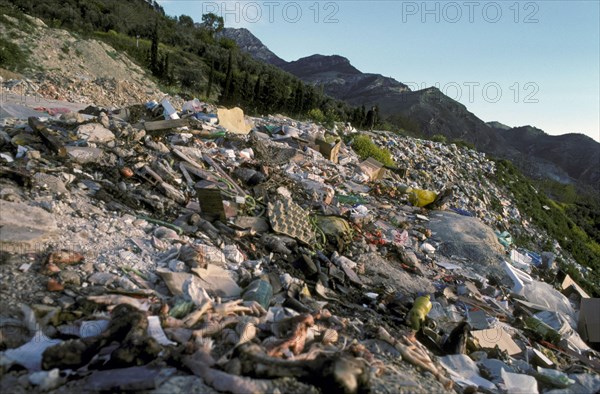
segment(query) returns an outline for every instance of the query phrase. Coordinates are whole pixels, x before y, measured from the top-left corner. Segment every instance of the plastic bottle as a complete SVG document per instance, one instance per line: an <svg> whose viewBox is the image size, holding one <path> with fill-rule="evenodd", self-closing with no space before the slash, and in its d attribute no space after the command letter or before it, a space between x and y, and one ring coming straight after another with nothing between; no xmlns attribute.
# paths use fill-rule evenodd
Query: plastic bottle
<svg viewBox="0 0 600 394"><path fill-rule="evenodd" d="M268 309L271 299L273 295L273 289L271 285L268 281L261 279L256 279L248 285L244 292L242 297L244 301L255 301L259 303L263 308Z"/></svg>

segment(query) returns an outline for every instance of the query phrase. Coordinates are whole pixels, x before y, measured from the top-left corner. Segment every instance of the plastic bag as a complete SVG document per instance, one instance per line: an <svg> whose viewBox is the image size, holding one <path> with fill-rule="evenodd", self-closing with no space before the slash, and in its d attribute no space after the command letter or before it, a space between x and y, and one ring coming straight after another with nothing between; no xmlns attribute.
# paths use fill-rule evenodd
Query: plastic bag
<svg viewBox="0 0 600 394"><path fill-rule="evenodd" d="M565 373L555 370L542 368L538 366L537 369L538 374L537 375L538 380L552 385L561 388L566 388L570 385L574 384L576 382L569 378Z"/></svg>
<svg viewBox="0 0 600 394"><path fill-rule="evenodd" d="M499 231L495 231L496 235L498 238L498 240L503 246L508 247L513 243L511 235L506 231L505 231L501 233Z"/></svg>
<svg viewBox="0 0 600 394"><path fill-rule="evenodd" d="M202 103L196 98L193 99L184 103L182 107L182 111L187 112L192 112L194 113L202 111L202 107L203 107Z"/></svg>
<svg viewBox="0 0 600 394"><path fill-rule="evenodd" d="M417 331L420 329L421 324L432 308L432 305L429 294L424 296L418 297L415 301L413 306L408 315L409 321L412 328Z"/></svg>
<svg viewBox="0 0 600 394"><path fill-rule="evenodd" d="M411 204L417 207L423 207L430 204L434 202L437 197L436 193L431 191L418 189L412 189L408 191L409 201Z"/></svg>

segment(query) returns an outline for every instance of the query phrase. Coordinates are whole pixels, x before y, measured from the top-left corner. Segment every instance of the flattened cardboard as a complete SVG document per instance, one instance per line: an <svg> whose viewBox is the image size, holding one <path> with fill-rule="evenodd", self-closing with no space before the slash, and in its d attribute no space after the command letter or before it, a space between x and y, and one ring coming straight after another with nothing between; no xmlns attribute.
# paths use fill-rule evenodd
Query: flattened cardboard
<svg viewBox="0 0 600 394"><path fill-rule="evenodd" d="M199 285L210 293L214 293L221 297L239 297L241 294L241 289L233 279L231 275L231 272L215 265L208 265L205 269L201 268L195 268L191 269L199 278Z"/></svg>
<svg viewBox="0 0 600 394"><path fill-rule="evenodd" d="M491 349L495 348L497 346L502 350L507 352L511 356L521 353L522 351L509 334L503 328L493 328L484 330L472 331L471 333L479 342L482 348Z"/></svg>
<svg viewBox="0 0 600 394"><path fill-rule="evenodd" d="M237 107L229 109L223 107L219 107L217 111L218 118L219 120L219 124L230 132L237 134L248 134L254 125L246 122L243 110Z"/></svg>
<svg viewBox="0 0 600 394"><path fill-rule="evenodd" d="M590 343L600 343L600 298L582 298L579 315L578 329L579 333L584 340Z"/></svg>

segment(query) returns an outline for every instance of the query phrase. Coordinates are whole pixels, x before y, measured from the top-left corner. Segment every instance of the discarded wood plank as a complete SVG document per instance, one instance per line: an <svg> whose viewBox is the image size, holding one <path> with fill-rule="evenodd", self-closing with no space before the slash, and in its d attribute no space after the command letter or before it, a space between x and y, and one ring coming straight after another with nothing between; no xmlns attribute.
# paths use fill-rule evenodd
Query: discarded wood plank
<svg viewBox="0 0 600 394"><path fill-rule="evenodd" d="M183 165L188 172L199 177L199 178L207 180L213 182L219 182L219 177L207 170L203 169L193 166L188 165L187 163L183 163Z"/></svg>
<svg viewBox="0 0 600 394"><path fill-rule="evenodd" d="M44 123L40 121L38 117L28 117L28 123L33 130L37 133L42 140L45 145L51 150L56 153L61 157L67 157L67 151L63 144L55 137L50 134Z"/></svg>
<svg viewBox="0 0 600 394"><path fill-rule="evenodd" d="M175 147L172 147L172 152L174 153L183 160L189 164L199 168L203 168L200 164L183 152L179 149Z"/></svg>
<svg viewBox="0 0 600 394"><path fill-rule="evenodd" d="M189 119L170 119L168 120L164 120L145 122L144 127L146 131L154 131L170 129L175 128L189 126Z"/></svg>
<svg viewBox="0 0 600 394"><path fill-rule="evenodd" d="M249 194L241 188L215 161L204 153L203 158L207 164L214 168L216 172L218 172L220 176L228 181L235 189L241 196L245 198Z"/></svg>
<svg viewBox="0 0 600 394"><path fill-rule="evenodd" d="M186 168L185 163L181 162L180 161L179 166L180 170L186 180L187 185L191 187L193 187L194 183Z"/></svg>
<svg viewBox="0 0 600 394"><path fill-rule="evenodd" d="M181 192L171 185L166 182L155 172L154 172L148 165L144 166L144 171L154 179L159 184L163 191L166 196L172 199L178 203L182 204L186 202L186 198Z"/></svg>
<svg viewBox="0 0 600 394"><path fill-rule="evenodd" d="M12 169L7 167L1 166L0 169L0 178L4 178L13 180L21 186L30 185L31 183L31 175L28 173L19 169Z"/></svg>

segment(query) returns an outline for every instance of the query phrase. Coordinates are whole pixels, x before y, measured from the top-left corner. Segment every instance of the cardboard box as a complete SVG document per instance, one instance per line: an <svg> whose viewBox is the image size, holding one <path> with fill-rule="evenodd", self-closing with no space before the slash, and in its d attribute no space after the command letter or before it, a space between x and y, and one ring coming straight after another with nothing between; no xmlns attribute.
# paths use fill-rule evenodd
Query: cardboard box
<svg viewBox="0 0 600 394"><path fill-rule="evenodd" d="M371 157L359 164L360 169L373 181L375 180L382 179L384 176L386 171L382 163Z"/></svg>
<svg viewBox="0 0 600 394"><path fill-rule="evenodd" d="M571 295L578 301L584 298L591 298L569 275L566 275L561 285L561 289L563 294L571 299Z"/></svg>
<svg viewBox="0 0 600 394"><path fill-rule="evenodd" d="M321 139L316 139L316 143L319 148L319 152L326 158L334 163L338 164L338 158L341 145L341 139L334 143L330 143L326 141Z"/></svg>

